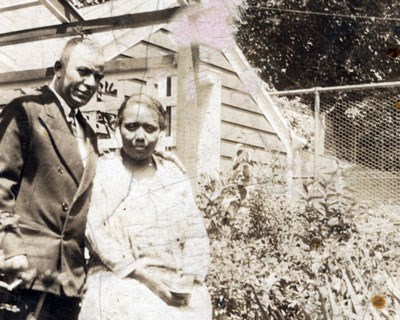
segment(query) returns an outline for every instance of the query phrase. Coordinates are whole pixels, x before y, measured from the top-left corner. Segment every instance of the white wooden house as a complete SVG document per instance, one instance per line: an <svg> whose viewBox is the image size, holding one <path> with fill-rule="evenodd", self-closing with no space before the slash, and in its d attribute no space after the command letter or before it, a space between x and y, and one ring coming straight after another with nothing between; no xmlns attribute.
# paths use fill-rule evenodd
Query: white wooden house
<svg viewBox="0 0 400 320"><path fill-rule="evenodd" d="M187 4L183 1L161 0L116 0L78 10L63 0L19 1L0 1L0 106L29 88L46 84L52 78L52 65L56 60L66 40L81 33L89 34L102 45L107 60L103 94L83 109L99 133L105 134L103 125L96 122L98 112L114 114L125 97L137 92L144 92L154 95L167 107L170 114L170 128L162 143L179 155L193 180L201 173L224 170L231 166L236 144L240 143L252 150L254 159L267 164L273 157L286 166L285 179L290 187L294 166L293 155L302 143L289 129L284 119L266 91L263 83L249 65L238 47L234 45L223 48L217 48L200 42L190 41L182 43L172 23L178 19L188 18L187 23L194 17L187 17ZM102 140L104 147L112 146L114 142ZM25 23L30 15L33 19Z"/></svg>

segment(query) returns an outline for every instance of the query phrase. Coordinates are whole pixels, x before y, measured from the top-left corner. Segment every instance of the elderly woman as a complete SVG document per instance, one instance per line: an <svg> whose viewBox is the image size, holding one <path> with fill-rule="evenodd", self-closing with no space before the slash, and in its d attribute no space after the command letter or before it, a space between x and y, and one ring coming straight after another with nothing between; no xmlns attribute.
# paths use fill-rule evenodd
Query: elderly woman
<svg viewBox="0 0 400 320"><path fill-rule="evenodd" d="M209 262L209 243L202 219L194 201L189 180L174 163L157 156L154 152L160 134L166 127L166 113L160 103L148 96L142 94L130 97L119 109L118 120L123 145L122 149L99 160L88 218L86 235L91 258L87 282L87 291L82 303L80 320L118 320L195 319L204 320L211 319L211 307L209 293L204 283Z"/></svg>

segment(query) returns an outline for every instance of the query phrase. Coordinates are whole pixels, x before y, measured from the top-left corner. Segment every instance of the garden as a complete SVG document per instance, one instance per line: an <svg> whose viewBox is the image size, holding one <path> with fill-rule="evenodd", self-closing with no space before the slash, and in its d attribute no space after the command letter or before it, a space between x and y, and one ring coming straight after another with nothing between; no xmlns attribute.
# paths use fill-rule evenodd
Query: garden
<svg viewBox="0 0 400 320"><path fill-rule="evenodd" d="M399 274L400 250L398 213L395 206L384 206L372 207L355 201L351 190L346 187L339 172L315 181L305 181L299 190L297 199L288 201L287 195L274 192L279 181L279 171L276 163L271 163L267 175L265 168L252 160L248 151L238 147L237 156L233 162L232 171L224 177L203 177L198 194L198 204L206 219L211 245L212 261L208 277L208 286L211 291L214 310L214 319L325 319L400 319L400 299Z"/></svg>
<svg viewBox="0 0 400 320"><path fill-rule="evenodd" d="M205 218L211 244L212 259L207 281L212 296L214 319L218 320L233 319L285 319L325 320L344 319L400 319L400 289L399 284L400 246L398 213L395 206L370 207L354 201L351 191L344 184L339 172L334 175L315 181L306 181L299 190L297 200L288 200L287 194L280 194L275 191L280 183L280 165L276 162L270 163L268 170L262 165L251 160L251 154L239 146L230 173L219 176L203 176L199 187L197 200ZM17 226L15 217L3 215L1 221L1 231ZM3 293L29 279L23 278L12 284L0 283ZM49 282L62 280L59 275L38 275L47 278ZM12 305L2 304L1 309L15 310ZM37 276L28 273L27 278Z"/></svg>

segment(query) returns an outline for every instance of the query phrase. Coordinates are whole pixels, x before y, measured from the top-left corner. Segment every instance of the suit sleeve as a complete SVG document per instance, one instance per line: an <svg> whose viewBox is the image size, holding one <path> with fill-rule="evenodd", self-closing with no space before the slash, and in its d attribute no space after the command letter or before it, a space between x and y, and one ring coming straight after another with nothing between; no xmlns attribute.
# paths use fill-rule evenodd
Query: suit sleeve
<svg viewBox="0 0 400 320"><path fill-rule="evenodd" d="M91 255L94 255L99 258L101 262L121 278L124 278L134 271L136 267L136 258L133 253L132 249L128 246L123 244L113 237L108 222L108 218L110 214L107 210L107 196L99 181L95 178L94 183L92 197L91 199L86 228L86 237L90 250ZM118 232L118 230L114 230L114 232Z"/></svg>
<svg viewBox="0 0 400 320"><path fill-rule="evenodd" d="M4 108L0 115L0 211L14 215L18 214L15 210L15 205L18 194L21 179L25 161L28 155L30 147L30 124L27 114L21 104L18 100L14 100ZM9 228L1 244L6 259L16 255L25 254L21 236L18 228Z"/></svg>

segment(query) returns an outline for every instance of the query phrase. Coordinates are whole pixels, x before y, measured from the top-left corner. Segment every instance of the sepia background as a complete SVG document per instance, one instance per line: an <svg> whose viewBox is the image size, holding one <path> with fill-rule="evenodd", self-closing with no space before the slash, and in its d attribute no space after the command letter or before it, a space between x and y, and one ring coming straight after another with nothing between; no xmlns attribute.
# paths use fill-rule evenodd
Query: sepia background
<svg viewBox="0 0 400 320"><path fill-rule="evenodd" d="M106 153L121 146L114 122L118 108L129 95L144 92L159 98L168 111L169 125L160 147L174 152L180 157L197 192L198 205L206 220L212 247L212 265L209 272L208 285L211 292L215 319L400 319L399 263L400 143L400 83L399 79L400 33L399 5L396 1L218 0L90 0L0 0L0 108L16 97L26 94L49 82L53 74L52 67L67 40L77 36L91 37L102 47L106 57L106 75L96 96L82 111L97 133L102 152Z"/></svg>

